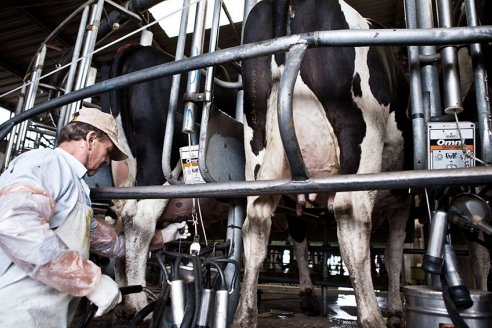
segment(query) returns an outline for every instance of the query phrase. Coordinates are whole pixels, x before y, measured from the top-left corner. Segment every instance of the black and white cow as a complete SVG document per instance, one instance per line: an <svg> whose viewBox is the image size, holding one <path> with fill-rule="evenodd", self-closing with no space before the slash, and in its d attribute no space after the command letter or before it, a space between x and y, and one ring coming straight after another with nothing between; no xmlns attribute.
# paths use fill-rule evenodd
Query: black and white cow
<svg viewBox="0 0 492 328"><path fill-rule="evenodd" d="M129 86L111 93L101 96L102 109L113 114L124 132L120 136L124 145L128 145L127 153L134 155L125 161L112 163L113 183L117 187L134 186L162 185L165 181L161 166L161 160L171 84L170 76L151 81ZM112 208L116 215L118 223L125 234L126 257L116 261L116 278L120 286L133 285L146 285L145 270L150 241L154 233L156 225L161 218L172 220L178 216L185 217L191 212L192 199L161 200L116 200ZM115 55L113 61L103 69L103 80L172 61L171 57L151 47L128 46L120 49ZM307 254L306 242L301 239L299 243L294 242L302 281L300 290L303 312L314 314L319 313L319 304L312 293L313 287L309 274L307 258L302 255ZM213 199L201 200L202 211L206 213L205 225L227 218L227 204L218 202ZM117 312L120 316L129 317L144 307L148 302L144 293L127 295L123 306L117 307ZM186 145L185 135L180 132L182 108L182 89L178 101L178 111L172 154L177 156L179 147ZM235 98L231 90L222 90L214 95L217 104L226 110L236 108L229 101ZM174 155L171 160L172 164L179 159Z"/></svg>
<svg viewBox="0 0 492 328"><path fill-rule="evenodd" d="M116 118L122 132L118 135L124 145L128 145L127 153L134 155L123 162L112 162L111 167L114 185L118 187L154 185L161 185L165 183L161 162L164 136L169 103L169 97L172 81L171 76L133 85L101 96L102 110L111 112ZM146 286L145 271L150 242L155 231L157 222L170 202L165 199L159 199L153 200L145 199L143 200L122 200L114 201L112 208L118 218L117 223L125 234L126 257L115 261L115 270L116 280L120 286L135 285ZM141 47L129 46L120 49L115 55L112 62L103 69L103 79L113 77L132 72L155 65L171 62L172 58L150 47ZM145 293L129 294L125 297L124 304L117 309L119 315L129 317L144 307L148 303ZM175 133L174 139L177 145L184 145L186 141L182 139L182 135ZM177 162L178 158L174 156L173 163Z"/></svg>
<svg viewBox="0 0 492 328"><path fill-rule="evenodd" d="M311 177L356 173L371 173L408 168L404 166L404 148L411 150L411 138L403 138L411 131L405 121L408 98L408 86L403 72L396 62L390 48L364 47L309 48L303 59L293 95L293 105L295 129L306 167ZM399 277L405 233L405 225L410 205L410 196L404 192L353 191L318 196L318 201L333 209L337 224L337 232L342 257L349 271L357 302L359 327L381 327L385 326L375 295L371 278L369 245L373 218L389 218L391 234L385 259L388 269L396 273L389 289L389 312L401 316L401 303L399 291ZM267 56L244 61L241 65L244 86L246 175L246 180L262 180L291 177L279 132L276 106L280 78L284 68L282 56ZM371 28L370 23L342 0L316 0L264 1L257 4L250 13L244 29L244 42L249 43L281 36L288 31L292 34L322 30ZM244 266L243 289L233 324L234 328L257 327L257 281L261 264L265 258L272 218L281 196L249 196L247 203L247 216L243 227L244 249Z"/></svg>
<svg viewBox="0 0 492 328"><path fill-rule="evenodd" d="M128 86L101 96L102 110L113 113L120 127L120 135L121 143L128 146L127 153L133 155L126 160L119 162L112 162L111 167L114 185L118 187L161 185L166 182L162 167L162 157L164 136L166 129L166 120L168 116L170 92L172 83L172 76ZM112 210L116 213L118 226L125 233L125 258L117 259L115 263L116 280L120 286L135 285L146 286L145 274L150 243L157 225L164 221L190 219L193 206L193 199L149 199L133 200L114 200ZM111 63L106 66L102 74L104 79L110 78L173 61L172 57L152 47L128 46L120 49L115 55ZM181 133L183 96L185 83L184 78L179 95L171 156L171 166L179 162L179 148L188 144L187 135ZM149 303L144 293L125 295L124 304L116 309L119 316L130 317ZM200 201L202 211L206 213L208 222L227 217L227 205L211 199L204 199Z"/></svg>

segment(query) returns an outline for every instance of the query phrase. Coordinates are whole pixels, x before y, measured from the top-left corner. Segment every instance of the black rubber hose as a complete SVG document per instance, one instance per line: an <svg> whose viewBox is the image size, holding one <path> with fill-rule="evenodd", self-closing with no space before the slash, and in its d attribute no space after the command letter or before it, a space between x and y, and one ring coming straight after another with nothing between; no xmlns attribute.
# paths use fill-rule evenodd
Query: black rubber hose
<svg viewBox="0 0 492 328"><path fill-rule="evenodd" d="M145 306L145 307L135 314L135 315L130 322L129 327L129 328L133 328L138 327L143 320L151 313L155 310L156 306L156 301L153 301Z"/></svg>
<svg viewBox="0 0 492 328"><path fill-rule="evenodd" d="M158 252L160 253L157 253L156 257L161 270L164 274L164 278L166 281L170 281L170 277L165 265L165 254L161 253L163 252Z"/></svg>
<svg viewBox="0 0 492 328"><path fill-rule="evenodd" d="M190 282L185 285L186 294L186 301L183 320L179 328L191 328L195 327L194 323L194 316L197 308L196 299L196 292L194 283Z"/></svg>
<svg viewBox="0 0 492 328"><path fill-rule="evenodd" d="M97 311L98 307L94 304L91 304L88 309L85 313L82 319L77 326L77 328L83 328L87 327ZM120 287L120 291L122 295L125 295L133 293L138 293L143 291L143 287L140 285L132 285L134 286L130 286Z"/></svg>
<svg viewBox="0 0 492 328"><path fill-rule="evenodd" d="M236 282L236 281L238 278L240 270L240 266L238 262L236 260L230 259L216 259L215 262L220 262L233 264L235 267L235 269L233 277L231 282L231 288L233 288L232 286L235 286Z"/></svg>
<svg viewBox="0 0 492 328"><path fill-rule="evenodd" d="M442 288L442 294L445 306L448 312L450 318L456 328L469 328L469 327L464 320L457 309L449 293L449 287L443 273L440 277Z"/></svg>
<svg viewBox="0 0 492 328"><path fill-rule="evenodd" d="M180 255L176 257L174 264L172 268L172 280L175 280L179 278L179 267L184 256Z"/></svg>
<svg viewBox="0 0 492 328"><path fill-rule="evenodd" d="M199 256L203 257L204 256L217 250L225 249L229 248L231 244L230 240L227 240L227 241L223 243L210 245L203 247L199 253Z"/></svg>
<svg viewBox="0 0 492 328"><path fill-rule="evenodd" d="M195 280L194 278L195 285L195 289L194 293L195 299L195 309L193 317L192 328L196 327L200 312L201 308L202 288L203 290L202 280L201 267L200 258L195 256L196 257L192 257L194 276L195 274Z"/></svg>
<svg viewBox="0 0 492 328"><path fill-rule="evenodd" d="M163 282L163 286L159 297L156 301L156 305L153 314L151 326L156 328L161 327L161 323L166 303L168 299L170 292L170 288L169 284L166 283L168 282Z"/></svg>
<svg viewBox="0 0 492 328"><path fill-rule="evenodd" d="M216 262L212 261L205 261L204 260L203 265L209 266L213 266L217 269L218 273L218 277L220 277L221 284L220 286L220 290L227 290L227 285L224 273L222 269ZM213 286L216 284L214 283L211 285Z"/></svg>

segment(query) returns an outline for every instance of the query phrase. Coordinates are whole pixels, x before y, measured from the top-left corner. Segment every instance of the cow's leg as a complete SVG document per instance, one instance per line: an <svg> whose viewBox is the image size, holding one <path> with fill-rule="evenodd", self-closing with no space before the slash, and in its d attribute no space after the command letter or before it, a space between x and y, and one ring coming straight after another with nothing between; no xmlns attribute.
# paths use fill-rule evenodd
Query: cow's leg
<svg viewBox="0 0 492 328"><path fill-rule="evenodd" d="M302 313L303 313L309 316L317 316L320 312L320 304L315 294L313 284L311 280L308 262L309 258L308 249L308 244L306 238L306 222L302 219L296 216L288 216L288 221L289 235L292 237L294 254L297 262L299 274L299 289L300 306Z"/></svg>
<svg viewBox="0 0 492 328"><path fill-rule="evenodd" d="M132 218L135 216L137 208L137 201L132 199L133 200L120 200L114 201L112 209L117 216L117 225L120 231L125 231L129 222L131 222ZM128 283L126 273L126 261L125 257L114 258L115 272L115 280L119 286L128 286Z"/></svg>
<svg viewBox="0 0 492 328"><path fill-rule="evenodd" d="M271 225L271 217L275 208L279 201L279 197L270 196L264 197L248 196L247 216L243 226L244 267L244 274L242 284L241 295L232 328L255 328L257 325L257 317L258 313L257 304L257 286L260 269L263 262L266 257Z"/></svg>
<svg viewBox="0 0 492 328"><path fill-rule="evenodd" d="M126 277L125 257L120 257L114 259L115 273L115 281L117 282L118 286L127 286L128 284Z"/></svg>
<svg viewBox="0 0 492 328"><path fill-rule="evenodd" d="M306 239L301 242L293 241L294 253L297 260L298 267L299 273L299 279L300 289L299 294L301 311L305 314L309 316L316 316L320 314L320 305L315 293L309 270L308 261L309 257L308 252L308 245Z"/></svg>
<svg viewBox="0 0 492 328"><path fill-rule="evenodd" d="M146 286L145 274L150 242L154 234L157 221L166 207L168 200L158 199L147 199L137 202L135 216L131 219L127 216L125 220L126 271L126 276L128 285L137 285ZM125 311L127 315L132 315L147 305L147 298L145 293L128 294L125 298Z"/></svg>
<svg viewBox="0 0 492 328"><path fill-rule="evenodd" d="M336 194L334 208L337 224L338 240L343 261L348 269L354 291L357 304L358 314L357 320L359 327L376 327L380 328L385 326L382 315L377 302L372 281L370 263L371 214L375 196L375 192L371 191L361 191L357 192L341 192Z"/></svg>
<svg viewBox="0 0 492 328"><path fill-rule="evenodd" d="M473 242L468 242L469 249L470 255L471 268L474 276L474 286L468 286L469 288L473 288L484 291L487 291L487 279L490 269L490 255L488 249L481 245L477 243ZM481 231L480 236L483 240L483 234Z"/></svg>
<svg viewBox="0 0 492 328"><path fill-rule="evenodd" d="M411 197L407 197L400 202L396 200L394 202L400 205L388 216L389 234L385 251L385 267L388 274L388 300L387 315L388 319L387 323L389 327L404 327L405 325L403 308L400 291L400 278L402 267L404 242L406 234L406 223L410 211Z"/></svg>

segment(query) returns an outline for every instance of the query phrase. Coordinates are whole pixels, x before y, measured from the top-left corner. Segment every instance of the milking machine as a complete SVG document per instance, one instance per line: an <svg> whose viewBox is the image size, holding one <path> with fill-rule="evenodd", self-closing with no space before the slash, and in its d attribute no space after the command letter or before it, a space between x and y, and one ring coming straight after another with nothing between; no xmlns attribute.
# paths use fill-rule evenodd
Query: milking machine
<svg viewBox="0 0 492 328"><path fill-rule="evenodd" d="M490 116L490 108L486 97L487 91L483 77L484 72L480 56L474 56L473 60L475 84L476 88L477 117L474 122L460 121L457 115L464 111L461 101L460 74L456 47L451 45L438 48L432 45L408 47L411 88L414 137L417 141L414 147L414 168L419 169L438 169L473 168L478 163L486 165L491 164L490 149L491 137L487 121ZM489 293L468 290L458 268L458 263L453 245L452 231L460 230L468 237L483 244L477 237L480 231L486 234L491 234L491 227L489 223L491 211L487 201L481 196L484 186L478 185L451 187L445 180L439 185L425 191L428 207L430 228L422 268L427 274L428 286L405 286L407 326L440 326L452 322L454 327L490 327L490 311L483 308L483 301L489 302L492 298ZM432 9L433 3L429 0L405 1L407 28L453 27L451 1L446 0L435 1L436 11L435 17ZM468 26L477 26L477 15L474 0L464 0L461 8L465 8ZM469 49L471 55L481 53L480 45L471 45ZM477 148L475 144L475 124L477 128ZM482 159L476 157L477 152Z"/></svg>
<svg viewBox="0 0 492 328"><path fill-rule="evenodd" d="M488 223L491 218L491 211L487 201L478 195L482 186L462 186L458 187L440 186L433 189L429 203L432 214L430 220L430 227L426 250L423 260L422 267L425 272L429 274L429 284L441 288L443 301L450 318L457 327L468 327L459 313L474 306L474 301L460 273L456 256L454 249L451 231L459 229L465 232L465 236L473 241L477 241L483 244L478 238L478 233L482 231L487 234L491 234L492 228ZM444 168L449 169L456 168L473 167L479 159L475 158L475 145L474 124L470 122L459 122L456 115L456 122L436 122L428 123L428 169Z"/></svg>
<svg viewBox="0 0 492 328"><path fill-rule="evenodd" d="M161 251L156 254L157 261L162 273L162 288L158 298L138 313L131 322L130 327L136 327L148 315L152 312L152 317L150 327L204 327L224 328L228 327L229 297L234 291L234 287L237 281L240 269L237 261L230 259L231 242L227 241L221 244L213 244L202 248L195 240L190 247L190 254L171 251ZM234 268L234 275L229 287L224 271L229 264Z"/></svg>
<svg viewBox="0 0 492 328"><path fill-rule="evenodd" d="M428 244L423 260L423 270L433 275L440 275L448 288L450 297L457 308L461 310L469 308L473 305L470 295L459 272L457 262L456 255L452 246L452 242L450 232L451 228L458 228L464 231L466 236L468 236L474 241L480 242L478 235L480 231L491 234L492 228L488 223L491 217L491 211L487 202L478 195L471 192L472 188L464 191L462 187L453 192L446 187L442 194L438 210L434 212L431 222Z"/></svg>
<svg viewBox="0 0 492 328"><path fill-rule="evenodd" d="M452 321L454 327L489 327L491 322L491 312L489 306L492 301L492 293L468 289L461 274L453 244L452 231L461 230L469 240L485 246L484 240L479 239L479 231L492 236L492 227L489 223L491 216L491 210L487 201L478 194L473 187L463 187L454 189L446 187L436 191L440 197L436 200L437 208L433 213L431 220L428 242L422 265L423 270L428 274L428 281L430 286L408 286L404 288L406 299L406 311L407 323L412 326L422 323L434 323L435 326Z"/></svg>

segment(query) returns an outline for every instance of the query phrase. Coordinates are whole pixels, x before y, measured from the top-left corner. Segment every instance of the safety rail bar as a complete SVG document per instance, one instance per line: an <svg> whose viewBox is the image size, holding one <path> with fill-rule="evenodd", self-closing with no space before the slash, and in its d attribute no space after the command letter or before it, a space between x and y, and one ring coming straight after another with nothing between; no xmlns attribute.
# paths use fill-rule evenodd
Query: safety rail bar
<svg viewBox="0 0 492 328"><path fill-rule="evenodd" d="M293 182L289 179L246 181L224 183L220 182L195 185L188 184L168 186L166 185L152 186L98 188L91 189L91 198L96 199L162 199L199 197L204 198L219 197L242 197L252 195L288 194L331 192L347 191L421 188L429 186L458 185L480 185L492 182L492 167L488 166L483 167L447 169L400 171L365 174L351 174L314 178L300 182Z"/></svg>
<svg viewBox="0 0 492 328"><path fill-rule="evenodd" d="M427 29L389 29L321 31L299 34L237 46L198 56L156 66L106 80L72 92L33 107L0 125L0 139L4 138L10 132L14 125L37 115L78 100L134 84L147 81L161 77L208 66L217 65L233 61L247 59L287 51L295 44L305 44L309 47L333 46L332 47L383 45L427 45L468 44L492 41L492 26L476 27L435 28Z"/></svg>

